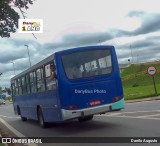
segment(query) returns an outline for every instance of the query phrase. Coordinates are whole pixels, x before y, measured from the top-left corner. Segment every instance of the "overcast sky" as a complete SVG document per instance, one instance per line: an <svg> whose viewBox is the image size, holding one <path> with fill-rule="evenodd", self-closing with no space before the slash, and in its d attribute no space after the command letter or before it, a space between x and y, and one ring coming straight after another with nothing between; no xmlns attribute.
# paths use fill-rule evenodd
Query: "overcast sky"
<svg viewBox="0 0 160 146"><path fill-rule="evenodd" d="M128 63L128 59L131 59L131 49L133 56L133 62L144 62L152 60L160 60L160 51L159 47L160 31L160 0L36 0L33 5L32 4L26 12L27 19L43 19L44 31L42 34L35 34L37 38L36 40L32 34L21 34L17 32L13 34L12 33L10 38L0 38L0 70L3 74L0 81L0 86L5 87L10 87L10 78L14 76L13 63L10 62L14 62L16 73L17 74L28 68L29 66L27 51L25 44L29 46L31 57L31 61L32 65L38 62L51 54L55 51L79 46L92 45L115 45L119 63ZM15 10L20 13L18 9Z"/></svg>

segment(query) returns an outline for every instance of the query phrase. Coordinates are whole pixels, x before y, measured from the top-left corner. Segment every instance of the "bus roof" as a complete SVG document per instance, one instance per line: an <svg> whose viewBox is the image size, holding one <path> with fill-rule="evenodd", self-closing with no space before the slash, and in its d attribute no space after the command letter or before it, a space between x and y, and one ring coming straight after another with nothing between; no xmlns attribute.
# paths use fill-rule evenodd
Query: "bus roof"
<svg viewBox="0 0 160 146"><path fill-rule="evenodd" d="M88 49L88 50L91 49L98 49L96 48L101 49L105 49L105 48L109 49L113 49L114 47L115 46L107 45L97 45L93 46L89 46L77 47L69 49L59 51L55 52L55 53L59 52L57 53L65 53L75 51L76 53L76 51Z"/></svg>

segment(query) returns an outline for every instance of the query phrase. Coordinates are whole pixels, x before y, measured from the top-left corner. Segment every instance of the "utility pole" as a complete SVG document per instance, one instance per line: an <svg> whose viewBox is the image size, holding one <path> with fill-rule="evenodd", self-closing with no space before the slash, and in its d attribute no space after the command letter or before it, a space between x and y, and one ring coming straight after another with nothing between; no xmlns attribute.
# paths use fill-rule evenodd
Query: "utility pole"
<svg viewBox="0 0 160 146"><path fill-rule="evenodd" d="M29 49L28 45L23 45L27 47L28 55L30 67L31 67L31 63L30 56Z"/></svg>
<svg viewBox="0 0 160 146"><path fill-rule="evenodd" d="M131 59L132 57L131 63L133 63L133 53L131 45L130 44L131 54Z"/></svg>
<svg viewBox="0 0 160 146"><path fill-rule="evenodd" d="M13 65L14 75L16 75L15 70L15 66L13 61L11 62Z"/></svg>

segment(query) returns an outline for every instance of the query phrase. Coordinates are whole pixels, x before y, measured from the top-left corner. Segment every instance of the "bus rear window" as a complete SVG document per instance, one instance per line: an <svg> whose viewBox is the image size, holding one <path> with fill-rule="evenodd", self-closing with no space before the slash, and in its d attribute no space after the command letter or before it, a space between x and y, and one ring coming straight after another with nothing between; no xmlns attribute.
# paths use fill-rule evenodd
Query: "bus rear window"
<svg viewBox="0 0 160 146"><path fill-rule="evenodd" d="M68 79L73 79L84 78L94 76L104 75L109 74L112 72L112 68L111 51L109 50L90 50L88 51L81 51L79 52L66 54L62 56L62 60L65 72Z"/></svg>

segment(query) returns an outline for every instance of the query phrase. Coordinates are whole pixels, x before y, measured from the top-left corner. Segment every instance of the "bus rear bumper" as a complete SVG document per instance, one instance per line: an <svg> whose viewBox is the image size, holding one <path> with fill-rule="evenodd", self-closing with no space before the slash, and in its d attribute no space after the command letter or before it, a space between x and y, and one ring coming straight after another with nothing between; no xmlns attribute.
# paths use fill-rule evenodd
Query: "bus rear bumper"
<svg viewBox="0 0 160 146"><path fill-rule="evenodd" d="M76 118L81 117L92 115L97 114L104 114L104 113L112 111L117 110L123 109L125 106L124 98L122 98L122 99L114 103L110 104L104 105L93 107L88 108L80 110L69 110L61 109L62 117L63 119L61 120L67 120Z"/></svg>
<svg viewBox="0 0 160 146"><path fill-rule="evenodd" d="M63 120L67 120L76 118L81 117L87 116L90 115L99 114L107 112L112 110L112 108L111 104L107 104L109 105L105 105L93 107L80 110L69 110L61 109L62 116Z"/></svg>
<svg viewBox="0 0 160 146"><path fill-rule="evenodd" d="M122 99L114 103L112 103L112 110L124 109L125 107L125 102L123 97Z"/></svg>

